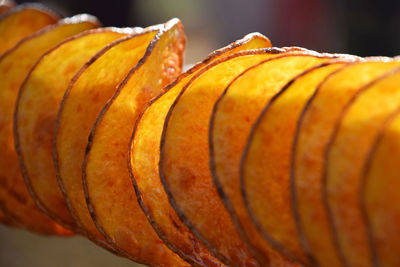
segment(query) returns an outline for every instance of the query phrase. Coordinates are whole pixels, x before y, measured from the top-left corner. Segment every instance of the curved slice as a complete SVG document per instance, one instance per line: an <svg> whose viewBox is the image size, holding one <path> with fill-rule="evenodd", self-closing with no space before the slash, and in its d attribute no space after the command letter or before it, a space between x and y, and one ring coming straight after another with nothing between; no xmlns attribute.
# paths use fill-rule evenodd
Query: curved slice
<svg viewBox="0 0 400 267"><path fill-rule="evenodd" d="M298 216L298 227L310 254L314 257L320 266L341 266L341 261L336 249L329 222L322 198L322 172L324 151L334 126L345 103L363 86L389 70L398 66L400 62L387 63L376 61L362 62L349 65L331 74L320 84L315 92L307 102L297 123L295 139L293 144L291 182L293 187L292 192Z"/></svg>
<svg viewBox="0 0 400 267"><path fill-rule="evenodd" d="M14 7L17 4L14 1L10 0L0 0L0 15L1 15L6 12L10 9Z"/></svg>
<svg viewBox="0 0 400 267"><path fill-rule="evenodd" d="M209 166L208 139L208 127L213 105L226 86L238 75L247 68L270 58L278 56L287 50L269 49L243 51L216 61L199 71L185 86L173 103L167 114L162 135L160 150L160 176L170 202L180 218L217 257L226 264L234 266L256 266L256 262L241 239L230 217L221 200L213 183Z"/></svg>
<svg viewBox="0 0 400 267"><path fill-rule="evenodd" d="M127 163L127 151L134 124L138 115L149 100L160 92L164 86L173 81L181 70L183 52L185 41L182 24L176 18L165 24L151 42L144 56L136 67L135 66L118 86L116 92L103 108L92 129L90 134L84 162L82 166L82 180L88 207L96 226L110 244L126 253L129 258L135 261L147 264L161 266L177 266L188 265L179 256L169 249L157 235L138 204L129 174Z"/></svg>
<svg viewBox="0 0 400 267"><path fill-rule="evenodd" d="M272 250L271 246L257 230L247 213L240 189L240 158L252 126L264 107L279 90L295 76L307 69L330 59L331 57L318 56L314 55L288 54L279 58L275 58L256 67L247 70L233 80L216 102L210 120L210 163L214 181L224 202L243 238L261 255L271 254ZM301 260L307 262L306 255L298 248ZM295 114L288 116L284 123L289 123L289 118ZM295 240L294 235L290 235L290 240Z"/></svg>
<svg viewBox="0 0 400 267"><path fill-rule="evenodd" d="M30 3L16 6L2 15L0 18L0 55L10 49L25 37L34 33L48 25L56 23L60 18L58 15L43 5L35 3L34 4Z"/></svg>
<svg viewBox="0 0 400 267"><path fill-rule="evenodd" d="M400 67L380 77L364 87L347 103L334 127L333 132L326 147L323 182L324 186L323 195L327 210L332 223L339 250L348 266L372 266L372 254L369 247L365 225L359 206L359 198L358 194L360 185L363 164L366 158L367 153L380 127L390 116L394 112L400 108Z"/></svg>
<svg viewBox="0 0 400 267"><path fill-rule="evenodd" d="M76 74L72 79L62 98L58 111L53 139L53 157L58 182L70 212L78 225L85 231L89 238L98 243L105 243L105 239L97 229L90 215L86 202L82 185L82 164L84 160L85 150L90 131L101 109L116 90L116 87L143 56L150 42L158 31L155 27L125 37L117 40L105 47L89 60Z"/></svg>
<svg viewBox="0 0 400 267"><path fill-rule="evenodd" d="M400 251L400 230L398 222L400 211L400 200L398 190L400 167L399 161L400 159L400 117L398 109L385 124L381 128L373 144L366 157L367 159L364 164L360 190L360 198L362 210L366 223L369 240L372 251L374 266L387 266L394 267L400 265L400 260L394 251Z"/></svg>
<svg viewBox="0 0 400 267"><path fill-rule="evenodd" d="M39 208L51 218L67 228L77 231L79 230L67 207L66 203L57 182L52 155L52 139L55 126L58 107L71 79L84 63L90 59L96 52L111 42L127 34L117 29L100 29L90 30L67 39L42 55L30 71L24 82L20 88L14 113L14 137L16 150L24 179L30 193Z"/></svg>
<svg viewBox="0 0 400 267"><path fill-rule="evenodd" d="M12 124L13 122L13 112L19 88L31 68L42 54L66 38L88 29L97 27L99 23L95 18L87 15L81 15L63 20L56 24L47 27L26 39L0 57L0 145L2 148L0 152L0 201L3 207L24 226L32 231L45 234L59 234L63 235L71 233L60 226L50 219L37 208L26 187L18 165L18 160L14 145Z"/></svg>
<svg viewBox="0 0 400 267"><path fill-rule="evenodd" d="M131 138L128 158L131 177L135 188L137 197L142 209L148 218L153 227L163 241L173 250L186 260L191 263L208 266L218 266L222 264L219 261L212 257L205 247L190 230L180 219L170 204L166 193L160 180L158 164L159 160L161 135L166 115L174 100L187 82L198 72L208 64L220 58L243 50L261 48L270 46L270 41L264 36L257 34L251 34L246 36L242 39L212 53L206 59L179 76L175 82L165 88L165 92L150 102L138 118Z"/></svg>

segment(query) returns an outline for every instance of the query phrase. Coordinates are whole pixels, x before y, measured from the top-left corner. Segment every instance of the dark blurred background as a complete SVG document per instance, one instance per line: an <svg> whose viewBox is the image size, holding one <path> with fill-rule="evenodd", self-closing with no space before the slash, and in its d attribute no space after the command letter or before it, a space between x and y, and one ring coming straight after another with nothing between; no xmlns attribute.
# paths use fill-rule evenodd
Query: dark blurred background
<svg viewBox="0 0 400 267"><path fill-rule="evenodd" d="M114 1L92 0L44 0L43 2L66 16L84 12L90 13L97 16L105 26L145 26L161 23L173 17L179 17L183 22L188 39L187 56L187 63L193 63L205 57L209 52L240 38L247 33L257 31L269 37L274 46L301 46L319 51L349 53L361 56L375 56L379 55L392 56L400 54L400 1L374 0L244 0L118 0Z"/></svg>
<svg viewBox="0 0 400 267"><path fill-rule="evenodd" d="M144 27L164 22L173 17L179 17L183 22L188 40L186 56L186 63L191 64L202 59L212 51L242 37L248 33L257 31L269 37L274 46L300 46L323 52L351 53L361 56L392 56L400 54L400 1L346 0L178 0L118 0L112 1L90 0L44 0L40 1L65 16L69 16L80 13L89 13L98 17L105 26L117 26L121 27L136 26ZM140 266L127 260L119 258L79 237L65 239L54 237L42 237L19 230L10 229L0 226L0 266L11 267L39 266L44 267L52 266L65 267L88 266L113 266L117 267L132 266ZM28 1L15 0L19 3Z"/></svg>

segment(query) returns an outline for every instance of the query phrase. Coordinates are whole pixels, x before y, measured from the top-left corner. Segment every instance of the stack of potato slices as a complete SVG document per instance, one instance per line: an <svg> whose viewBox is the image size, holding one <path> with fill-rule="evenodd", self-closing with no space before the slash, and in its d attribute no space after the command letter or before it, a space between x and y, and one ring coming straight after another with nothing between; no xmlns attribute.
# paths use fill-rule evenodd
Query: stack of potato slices
<svg viewBox="0 0 400 267"><path fill-rule="evenodd" d="M40 4L16 5L9 1L0 1L0 185L0 222L11 227L22 228L41 234L65 236L82 235L113 253L150 266L400 266L400 197L397 191L397 176L400 172L400 61L395 58L361 58L353 55L320 53L297 47L274 48L265 36L256 32L213 52L182 74L185 37L181 22L177 19L146 28L103 28L95 17L85 14L64 18Z"/></svg>

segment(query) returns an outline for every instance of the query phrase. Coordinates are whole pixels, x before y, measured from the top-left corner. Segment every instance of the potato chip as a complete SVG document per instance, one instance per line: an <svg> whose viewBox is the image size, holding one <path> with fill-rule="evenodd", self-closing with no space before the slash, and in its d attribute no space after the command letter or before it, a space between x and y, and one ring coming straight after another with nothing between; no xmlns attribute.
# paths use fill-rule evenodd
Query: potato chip
<svg viewBox="0 0 400 267"><path fill-rule="evenodd" d="M159 93L162 88L176 78L181 70L182 58L185 41L182 24L176 18L165 24L151 42L144 56L118 86L114 94L103 108L91 131L82 170L83 184L89 210L97 227L103 234L109 243L126 253L129 258L135 261L147 264L161 266L179 266L187 264L180 257L167 247L157 235L138 204L129 174L127 163L127 151L134 124L137 116L145 104L153 97Z"/></svg>
<svg viewBox="0 0 400 267"><path fill-rule="evenodd" d="M241 239L231 219L220 198L212 180L209 164L208 139L208 127L213 105L226 86L238 75L247 68L265 60L278 56L288 50L280 49L260 49L262 50L243 51L229 57L218 60L200 71L188 82L173 103L168 113L165 123L161 142L160 159L160 176L171 203L179 216L185 223L207 246L220 260L229 265L258 265Z"/></svg>
<svg viewBox="0 0 400 267"><path fill-rule="evenodd" d="M166 244L188 262L191 263L209 266L217 266L221 264L218 260L210 256L210 254L201 242L180 219L170 204L166 193L160 180L158 167L161 135L164 123L165 117L171 105L185 84L199 71L208 64L220 58L242 50L252 49L266 47L270 47L270 41L265 37L259 34L249 34L242 39L212 53L203 61L197 64L187 71L179 76L176 81L166 88L165 92L150 102L144 112L140 114L134 129L130 144L129 163L130 171L140 205L152 224L154 228Z"/></svg>
<svg viewBox="0 0 400 267"><path fill-rule="evenodd" d="M292 162L291 183L293 187L292 192L294 200L294 205L297 210L298 218L298 226L311 255L313 255L320 266L341 266L341 261L336 249L329 221L321 195L322 185L322 169L324 161L324 150L328 142L329 137L333 130L333 126L346 102L363 86L389 70L398 66L399 62L387 63L376 61L371 61L352 64L336 71L328 76L309 99L299 118L296 131L292 155Z"/></svg>
<svg viewBox="0 0 400 267"><path fill-rule="evenodd" d="M326 149L322 181L324 186L323 190L326 206L334 231L339 251L348 266L371 266L371 252L368 245L367 234L359 206L359 192L363 163L380 127L394 111L400 108L400 67L382 76L362 88L348 101L335 124Z"/></svg>
<svg viewBox="0 0 400 267"><path fill-rule="evenodd" d="M117 28L105 28L87 31L69 38L41 56L26 78L19 91L14 116L14 137L21 170L29 191L39 208L50 217L67 228L78 231L77 226L68 209L57 182L52 155L52 141L58 108L65 91L71 79L84 63L88 60L99 50L111 42L127 34Z"/></svg>
<svg viewBox="0 0 400 267"><path fill-rule="evenodd" d="M319 65L323 62L329 60L333 57L313 54L287 54L272 59L248 70L240 75L227 87L214 106L210 121L210 148L211 166L214 181L226 206L244 239L246 239L261 256L271 254L272 250L271 245L281 252L286 252L272 241L270 245L256 229L246 211L240 188L240 158L252 126L263 109L282 88L285 92L282 98L290 97L297 93L296 97L300 97L300 93L306 94L307 90L298 89L306 78L297 77L300 73L315 65ZM298 243L291 245L297 248L297 257L303 262L309 261ZM286 243L297 242L295 229L291 229L290 236L287 237ZM292 113L280 122L289 124L291 116L296 117L294 108L288 110ZM325 75L328 71L314 71L316 77ZM291 135L285 132L285 136L277 133L276 137L290 139ZM281 156L275 159L285 162L285 158ZM290 86L293 82L292 78L301 80ZM291 222L285 222L284 226L289 227ZM289 127L282 127L282 129L289 129ZM269 236L274 237L272 231ZM309 81L304 84L309 85Z"/></svg>
<svg viewBox="0 0 400 267"><path fill-rule="evenodd" d="M379 130L377 137L368 153L366 162L364 164L363 173L361 183L360 192L362 211L366 221L367 231L372 252L372 261L375 266L400 266L400 259L395 251L400 250L400 231L397 219L400 213L399 205L400 201L397 186L398 182L400 151L400 141L399 137L400 131L400 122L399 109L390 116L390 117Z"/></svg>
<svg viewBox="0 0 400 267"><path fill-rule="evenodd" d="M47 234L59 234L63 235L71 233L60 226L50 219L37 208L27 189L19 169L17 156L14 145L12 124L13 122L13 112L19 88L23 82L30 69L41 55L64 39L85 30L97 27L99 23L94 17L87 15L79 15L74 17L63 20L56 24L47 27L31 36L0 57L0 144L3 149L0 152L0 201L7 213L12 214L22 225L30 230L40 233Z"/></svg>
<svg viewBox="0 0 400 267"><path fill-rule="evenodd" d="M20 41L27 36L34 33L48 25L56 23L59 18L59 16L41 4L33 3L29 4L25 4L17 6L0 16L0 55L10 49Z"/></svg>
<svg viewBox="0 0 400 267"><path fill-rule="evenodd" d="M11 0L0 0L0 15L4 13L15 6L15 2Z"/></svg>
<svg viewBox="0 0 400 267"><path fill-rule="evenodd" d="M86 202L82 185L82 164L84 160L85 150L90 131L101 109L116 90L116 87L143 56L149 44L157 32L159 27L155 27L148 29L142 30L115 41L101 50L86 63L72 79L62 99L58 112L54 137L53 154L57 178L71 214L78 224L86 233L88 237L96 243L105 244L106 242L103 236L97 229L90 215Z"/></svg>

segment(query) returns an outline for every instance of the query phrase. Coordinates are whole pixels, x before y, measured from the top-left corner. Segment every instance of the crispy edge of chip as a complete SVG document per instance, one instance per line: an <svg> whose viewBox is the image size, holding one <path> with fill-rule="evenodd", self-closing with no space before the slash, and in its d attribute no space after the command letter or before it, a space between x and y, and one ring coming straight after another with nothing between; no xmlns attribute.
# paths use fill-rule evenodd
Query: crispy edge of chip
<svg viewBox="0 0 400 267"><path fill-rule="evenodd" d="M13 122L14 138L15 148L18 156L19 164L21 171L23 177L28 190L36 204L42 211L52 219L62 226L77 233L84 234L79 226L75 224L71 224L64 221L57 215L47 207L47 204L43 202L42 198L36 193L31 178L28 174L28 171L24 161L24 156L22 151L20 138L18 124L18 113L20 100L22 96L24 88L30 77L32 72L34 72L37 67L46 56L52 53L60 47L70 42L90 35L102 33L124 33L120 29L112 28L99 28L88 30L70 37L62 41L52 48L43 54L36 62L27 75L20 87L17 98L14 113L14 124ZM53 162L51 168L54 168Z"/></svg>
<svg viewBox="0 0 400 267"><path fill-rule="evenodd" d="M384 123L378 131L377 135L370 148L364 162L361 179L361 185L358 193L359 200L358 198L361 213L367 232L367 237L371 254L371 261L373 266L381 266L381 264L384 260L381 259L378 251L379 243L375 240L376 233L374 229L372 221L373 219L372 214L369 214L368 207L368 190L371 190L369 187L370 179L374 179L374 176L370 177L370 175L374 175L373 169L375 166L375 161L380 159L382 151L379 149L384 149L384 147L388 132L393 127L398 127L400 119L400 109L397 109ZM377 162L378 168L383 166L378 162ZM373 190L378 190L382 188L376 189ZM383 152L387 152L385 149ZM398 258L397 256L394 257Z"/></svg>
<svg viewBox="0 0 400 267"><path fill-rule="evenodd" d="M368 92L370 88L386 79L400 74L400 67L397 67L386 72L374 79L369 82L360 88L350 99L345 105L341 111L337 121L335 123L332 134L330 136L327 145L324 150L324 159L322 177L322 196L323 204L327 213L329 220L330 227L333 233L333 237L335 246L338 252L341 262L346 266L350 266L349 260L346 256L342 246L339 240L339 232L336 225L334 213L333 209L329 200L328 183L329 176L328 171L332 163L330 161L330 151L331 151L342 124L342 121L346 115L353 105L357 100L364 92ZM371 259L374 260L373 252L371 249L369 241L366 245L367 250ZM362 210L360 210L361 217L360 218L362 221L364 218L362 212ZM365 220L362 226L367 233L366 229ZM368 241L369 236L366 234L365 239Z"/></svg>
<svg viewBox="0 0 400 267"><path fill-rule="evenodd" d="M300 239L303 244L304 248L317 259L319 256L310 246L306 236L303 223L300 218L301 216L298 210L299 207L298 200L299 199L296 187L296 182L298 178L298 174L296 174L297 165L296 161L298 153L299 138L303 129L303 124L305 116L307 115L314 102L314 100L319 94L320 88L324 86L324 84L336 75L343 71L346 71L347 68L350 68L357 64L369 64L372 60L372 62L385 61L392 61L391 59L378 57L372 57L364 59L362 58L356 57L354 62L342 67L334 72L330 74L322 81L313 95L309 99L303 109L301 113L297 122L295 134L292 148L291 169L290 177L291 181L292 191L292 200L294 207L296 211L296 221L298 229L300 235ZM327 223L324 219L323 228L329 228L329 237L331 244L330 246L334 248L336 247L335 240L329 226L329 220ZM330 255L335 258L340 265L343 261L341 259L341 255L338 254L336 249L332 249L334 255ZM327 216L324 206L321 199L321 203L319 205L321 209L323 209L325 215ZM328 263L332 265L332 262ZM325 218L328 220L330 218Z"/></svg>
<svg viewBox="0 0 400 267"><path fill-rule="evenodd" d="M20 4L15 6L15 1L6 0L2 0L4 1L0 1L0 7L4 3L5 3L7 7L7 3L13 3L14 5L11 5L11 8L5 12L0 15L0 21L9 16L22 10L29 9L34 9L45 13L55 18L56 19L58 19L62 16L56 12L43 4L34 2L35 3L26 3Z"/></svg>
<svg viewBox="0 0 400 267"><path fill-rule="evenodd" d="M221 58L215 61L208 65L199 72L187 83L183 89L178 95L171 106L168 112L164 123L160 146L159 174L161 181L166 192L170 203L183 223L198 237L215 256L225 263L230 263L230 261L215 248L196 228L194 225L181 210L178 205L173 194L170 189L163 170L163 164L165 156L164 148L166 140L166 133L168 126L170 118L174 109L181 97L185 92L187 87L195 80L205 72L211 68L223 62L228 61L237 57L244 56L253 55L272 54L276 54L293 51L300 51L296 48L281 48L271 47L273 48L253 49L255 50L242 51L226 57ZM304 52L303 48L300 50ZM228 219L230 220L230 215Z"/></svg>
<svg viewBox="0 0 400 267"><path fill-rule="evenodd" d="M166 243L168 247L187 261L195 264L199 264L198 260L194 257L186 254L168 238L163 229L166 226L160 226L151 213L143 197L146 192L142 192L136 180L132 164L134 151L134 140L142 118L146 113L148 108L152 106L156 101L170 91L173 87L182 82L186 78L192 75L211 62L231 52L235 49L245 45L256 38L265 41L267 47L271 45L268 38L258 33L252 33L245 36L241 39L230 44L229 45L214 51L208 55L205 59L195 65L188 70L181 74L179 76L174 82L164 88L163 92L147 103L143 110L139 115L135 123L133 132L130 140L128 152L128 166L133 185L136 192L137 199L143 211L151 224L161 239ZM186 227L185 231L192 232L182 223L182 227ZM165 192L160 180L161 191ZM216 267L222 263L215 263ZM173 209L168 202L168 205ZM167 198L166 193L165 196Z"/></svg>
<svg viewBox="0 0 400 267"><path fill-rule="evenodd" d="M82 223L79 221L81 220L75 213L74 208L72 208L69 198L62 179L61 178L59 167L59 154L57 148L57 135L59 131L60 125L60 114L62 113L65 102L69 95L72 87L79 78L85 71L87 69L102 56L108 52L111 49L115 47L124 42L136 37L153 32L159 31L161 29L161 25L155 25L143 29L139 27L132 28L131 32L128 36L120 38L109 44L99 51L88 61L84 64L71 80L67 88L63 97L58 111L54 135L53 138L53 158L54 164L56 171L56 175L59 186L66 202L69 210L72 216L77 223L83 233L83 235L96 244L108 250L116 255L122 256L126 255L122 252L114 248L104 240L101 239L89 233L86 229L82 228ZM82 194L84 193L82 187Z"/></svg>
<svg viewBox="0 0 400 267"><path fill-rule="evenodd" d="M26 42L27 42L43 35L57 29L57 28L62 26L75 24L90 23L95 27L99 25L100 23L96 17L86 14L81 14L72 17L63 19L59 21L55 24L49 25L31 35L24 38L16 45L12 48L0 56L0 61L15 51ZM42 216L42 219L49 222L52 222L55 226L51 229L46 229L42 228L32 225L27 225L21 221L21 219L15 214L16 213L4 205L5 199L2 199L0 204L3 208L6 214L10 215L22 227L34 232L47 235L52 234L56 234L64 236L68 236L72 235L72 232L62 227L52 220L46 215L41 212L35 205L35 210L37 211L37 215ZM21 181L17 180L21 185L21 186L25 185L22 175L20 176ZM15 164L18 165L17 155L15 153ZM31 197L27 189L26 193L30 199ZM10 134L13 136L12 131L12 124L10 126L11 130ZM34 204L33 198L32 203Z"/></svg>
<svg viewBox="0 0 400 267"><path fill-rule="evenodd" d="M60 15L46 6L39 3L23 3L25 4L18 5L13 7L0 15L0 23L7 23L8 19L14 16L24 16L24 13L29 12L35 11L40 13L35 14L45 16L52 21L51 25L57 22L61 17ZM20 40L15 40L15 43L11 46L2 51L0 51L0 55L4 54L14 46L18 45L21 42L27 37L45 28L46 26L45 24L41 29L37 29L31 32L24 36L20 36ZM0 8L1 10L1 5Z"/></svg>
<svg viewBox="0 0 400 267"><path fill-rule="evenodd" d="M254 122L251 127L249 135L246 141L246 144L244 148L240 157L239 169L239 173L240 193L242 197L247 213L251 221L259 233L270 245L274 249L286 257L290 260L296 262L300 264L305 265L310 264L301 260L288 251L285 246L281 244L276 240L268 233L263 229L260 222L250 207L250 203L247 192L245 189L245 167L248 155L253 138L257 129L263 118L265 113L267 113L272 103L274 103L277 98L288 89L293 82L304 74L317 68L324 66L329 65L329 61L324 63L321 63L304 71L304 73L301 73L295 76L274 95L266 104L261 110L259 114ZM312 54L308 56L313 56L319 58L329 60L329 59L334 60L338 57L332 54L324 54L316 55ZM306 257L312 264L313 259L305 252ZM298 54L286 55L284 57L291 56L298 56Z"/></svg>
<svg viewBox="0 0 400 267"><path fill-rule="evenodd" d="M131 78L141 66L145 64L150 57L154 49L163 35L173 28L176 27L182 36L183 45L186 41L183 31L183 27L179 19L174 18L159 26L157 34L155 36L148 46L145 53L142 58L135 67L133 67L122 81L117 87L116 91L102 109L95 122L88 138L88 142L85 153L85 158L82 167L82 182L86 200L89 211L95 225L98 230L105 238L111 246L124 254L124 256L136 262L146 264L153 264L136 256L132 256L129 252L125 250L111 238L111 237L105 230L99 221L94 205L91 201L87 177L87 169L90 152L93 145L97 130L105 115L127 84ZM173 251L169 249L167 245L163 243L167 251L171 254L171 258L176 255L176 259L185 262L180 256ZM182 68L183 61L183 57L179 57L179 61L178 65ZM149 222L150 229L154 232L154 230ZM154 233L155 238L159 238L155 231ZM133 194L137 194L132 187ZM140 207L138 204L139 211L143 212ZM131 183L131 180L128 173L128 178ZM144 218L146 223L148 222L147 218ZM126 166L127 170L128 172L128 166ZM144 213L142 214L146 217Z"/></svg>
<svg viewBox="0 0 400 267"><path fill-rule="evenodd" d="M280 249L272 244L267 239L262 242L268 244L268 247L262 247L267 251L261 253L260 249L256 249L257 245L254 245L247 235L246 230L242 229L245 227L240 221L236 211L229 197L226 193L218 177L216 168L214 146L213 137L215 126L215 117L218 110L219 104L228 92L231 85L248 71L257 66L252 66L234 79L227 87L214 105L212 116L210 118L209 138L210 158L210 167L212 171L213 180L224 203L231 216L231 217L243 239L253 250L260 251L259 254L265 254L269 250L273 249L286 256ZM339 63L343 62L337 59L337 55L323 55L292 54L289 53L280 57L273 58L276 59L297 56L312 56L323 59L331 60L332 61L316 64L296 75L285 84L271 99L267 101L265 106L260 108L260 112L265 113L271 103L284 92L298 79L317 69ZM264 231L261 231L260 228L255 227L254 230L262 233L259 238L263 239ZM240 187L240 175L238 172L238 182ZM239 187L237 193L241 195L241 191ZM261 241L257 243L261 246ZM252 220L249 216L248 220ZM240 162L240 155L238 161ZM294 259L289 257L292 261Z"/></svg>

